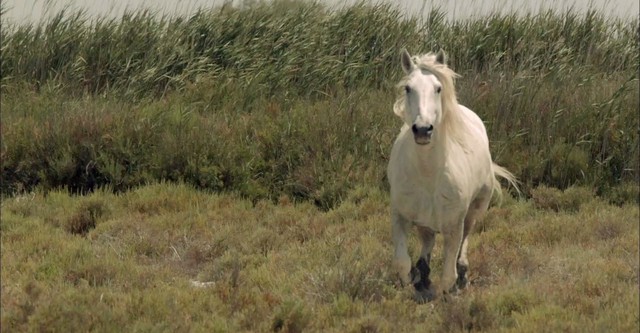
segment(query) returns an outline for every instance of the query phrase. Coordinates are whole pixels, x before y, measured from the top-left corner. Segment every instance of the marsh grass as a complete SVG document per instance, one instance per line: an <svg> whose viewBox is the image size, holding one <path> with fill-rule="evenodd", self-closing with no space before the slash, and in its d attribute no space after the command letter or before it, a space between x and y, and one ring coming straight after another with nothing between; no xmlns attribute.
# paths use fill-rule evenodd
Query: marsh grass
<svg viewBox="0 0 640 333"><path fill-rule="evenodd" d="M494 159L514 172L523 183L525 193L541 184L562 189L583 184L621 204L635 198L618 190L627 182L638 183L638 79L637 20L621 21L591 10L585 14L547 11L537 15L494 14L469 20L449 21L436 9L423 21L406 19L393 6L360 4L333 12L309 2L279 1L236 8L229 6L172 19L145 11L128 13L119 19L88 18L81 12L62 11L43 24L3 25L1 74L2 194L13 195L40 188L46 191L63 188L82 194L106 186L117 192L159 180L185 182L210 191L238 193L254 202L266 199L309 200L326 211L342 201L347 192L360 184L385 188L384 169L392 141L401 123L390 110L397 93L394 86L399 78L398 50L406 46L412 53L446 49L452 67L463 76L456 82L460 101L477 112L487 124Z"/></svg>
<svg viewBox="0 0 640 333"><path fill-rule="evenodd" d="M8 331L101 331L126 330L235 332L240 331L284 332L345 331L402 332L515 331L535 332L553 330L582 332L591 330L634 331L638 326L638 206L634 205L613 206L591 194L576 210L553 211L537 208L534 201L505 200L503 206L492 208L469 242L470 288L449 302L438 301L425 305L414 304L410 290L400 288L391 273L387 194L374 187L362 187L349 191L341 204L325 212L309 202L300 203L260 201L256 204L236 196L209 194L189 186L166 183L140 187L119 195L102 189L81 197L59 190L6 199L2 202L2 328ZM86 211L102 211L84 235L68 232L65 222ZM441 238L437 239L433 263L436 284L441 266ZM211 282L205 289L192 286L191 280ZM410 251L416 256L419 242L411 236Z"/></svg>

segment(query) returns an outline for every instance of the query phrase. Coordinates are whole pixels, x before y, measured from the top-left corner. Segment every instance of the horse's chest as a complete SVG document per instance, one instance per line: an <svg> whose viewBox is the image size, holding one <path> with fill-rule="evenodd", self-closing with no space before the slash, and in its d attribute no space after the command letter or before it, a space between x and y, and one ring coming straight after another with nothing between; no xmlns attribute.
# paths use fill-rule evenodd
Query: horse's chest
<svg viewBox="0 0 640 333"><path fill-rule="evenodd" d="M405 191L396 198L394 205L401 215L412 222L421 222L420 224L436 220L435 212L436 213L433 201L430 195L426 195L420 191Z"/></svg>
<svg viewBox="0 0 640 333"><path fill-rule="evenodd" d="M428 188L421 188L417 186L415 187L407 187L397 192L393 199L393 205L404 218L418 225L428 227L439 232L442 221L448 219L448 217L458 215L457 213L461 205L459 198L455 198L450 194L440 191L429 191Z"/></svg>

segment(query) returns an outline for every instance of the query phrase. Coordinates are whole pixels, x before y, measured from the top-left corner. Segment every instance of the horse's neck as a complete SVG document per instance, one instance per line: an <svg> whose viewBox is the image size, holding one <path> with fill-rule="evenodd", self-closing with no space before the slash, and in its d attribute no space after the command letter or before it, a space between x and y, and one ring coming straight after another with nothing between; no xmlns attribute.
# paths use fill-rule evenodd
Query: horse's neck
<svg viewBox="0 0 640 333"><path fill-rule="evenodd" d="M413 163L423 177L430 178L437 176L437 174L443 170L447 158L444 138L437 138L435 137L429 145L414 145L415 152L412 153L414 158Z"/></svg>

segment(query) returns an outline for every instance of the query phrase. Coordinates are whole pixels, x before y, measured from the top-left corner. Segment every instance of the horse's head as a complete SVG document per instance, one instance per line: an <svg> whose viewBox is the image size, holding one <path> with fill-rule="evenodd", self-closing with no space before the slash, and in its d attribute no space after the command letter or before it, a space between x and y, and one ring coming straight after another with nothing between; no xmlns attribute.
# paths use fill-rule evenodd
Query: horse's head
<svg viewBox="0 0 640 333"><path fill-rule="evenodd" d="M443 85L435 74L416 64L410 55L406 50L402 50L401 55L401 64L402 68L407 75L401 84L404 91L404 105L398 105L394 108L396 112L412 130L415 142L421 145L429 144L433 133L438 131L439 124L441 125L443 117L443 110L442 99ZM434 61L440 64L444 64L444 54L440 51L435 57Z"/></svg>

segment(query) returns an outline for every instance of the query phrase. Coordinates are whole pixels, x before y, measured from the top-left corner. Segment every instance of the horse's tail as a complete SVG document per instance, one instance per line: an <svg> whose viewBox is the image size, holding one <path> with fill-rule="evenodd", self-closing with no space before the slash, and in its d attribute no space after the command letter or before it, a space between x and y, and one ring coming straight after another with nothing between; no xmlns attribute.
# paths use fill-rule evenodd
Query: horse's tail
<svg viewBox="0 0 640 333"><path fill-rule="evenodd" d="M509 171L505 168L500 166L494 162L492 166L493 168L494 177L493 188L493 192L497 194L499 203L502 199L502 193L500 184L496 177L504 178L517 192L520 196L521 192L518 185L518 181L516 177Z"/></svg>

